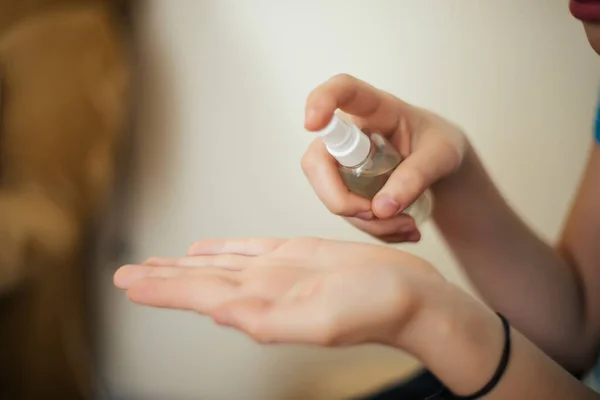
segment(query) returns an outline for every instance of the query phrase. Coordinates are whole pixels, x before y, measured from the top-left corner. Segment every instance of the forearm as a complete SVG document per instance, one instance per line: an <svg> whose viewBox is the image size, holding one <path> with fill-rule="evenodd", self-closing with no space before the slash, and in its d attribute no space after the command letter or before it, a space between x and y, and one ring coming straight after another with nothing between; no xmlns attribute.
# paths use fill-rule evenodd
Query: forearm
<svg viewBox="0 0 600 400"><path fill-rule="evenodd" d="M397 347L407 350L425 364L434 375L443 382L445 386L458 395L470 395L477 392L488 383L498 368L504 347L505 337L500 319L486 307L457 288L448 285L447 293L442 296L443 302L426 305L398 338ZM497 386L486 398L490 400L499 399L585 399L600 399L598 395L587 388L516 330L512 329L511 334L512 347L507 367Z"/></svg>
<svg viewBox="0 0 600 400"><path fill-rule="evenodd" d="M509 317L513 325L555 359L568 368L577 370L586 366L593 354L594 338L588 334L584 314L584 301L579 284L569 265L560 257L556 251L537 237L510 208L491 180L473 149L468 149L462 168L455 174L434 187L436 202L434 218L446 240L476 287L491 307Z"/></svg>

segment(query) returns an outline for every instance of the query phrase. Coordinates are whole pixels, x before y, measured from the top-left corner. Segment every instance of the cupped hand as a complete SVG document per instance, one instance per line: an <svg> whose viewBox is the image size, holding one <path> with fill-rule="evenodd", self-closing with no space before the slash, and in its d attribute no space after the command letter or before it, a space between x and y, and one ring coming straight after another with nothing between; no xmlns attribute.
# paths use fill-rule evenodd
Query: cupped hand
<svg viewBox="0 0 600 400"><path fill-rule="evenodd" d="M429 263L412 255L382 246L308 238L291 240L274 239L210 240L198 242L191 247L186 257L173 259L153 258L142 264L122 267L114 277L116 286L127 291L129 297L133 302L150 306L194 311L213 318L217 323L238 329L261 343L285 342L333 346L366 343L395 343L399 334L419 311L425 294L435 294L446 282Z"/></svg>
<svg viewBox="0 0 600 400"><path fill-rule="evenodd" d="M386 136L399 151L404 160L372 201L360 197L348 191L341 178L336 161L327 152L321 140L316 138L303 157L302 166L304 172L319 198L332 213L345 217L356 227L386 242L419 241L420 235L411 217L400 213L411 204L435 182L453 173L461 165L467 142L461 130L438 115L409 104L386 92L348 75L338 75L316 88L308 98L306 106L305 128L310 131L316 131L325 127L338 109L345 113L352 121L366 132L377 132Z"/></svg>

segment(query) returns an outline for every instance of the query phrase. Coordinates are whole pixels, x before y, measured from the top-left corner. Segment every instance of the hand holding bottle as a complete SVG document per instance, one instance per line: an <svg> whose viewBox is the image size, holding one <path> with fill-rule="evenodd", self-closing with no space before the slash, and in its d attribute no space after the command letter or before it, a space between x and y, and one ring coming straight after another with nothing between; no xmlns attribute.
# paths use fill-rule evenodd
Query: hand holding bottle
<svg viewBox="0 0 600 400"><path fill-rule="evenodd" d="M320 139L315 139L302 160L303 170L318 196L331 212L345 217L358 228L387 242L417 241L420 236L412 218L400 213L416 201L431 184L455 171L461 164L466 146L466 140L460 129L435 114L408 104L386 92L377 89L349 75L337 75L314 90L307 100L305 126L310 131L319 131L328 126L337 108L349 115L353 123L366 132L377 132L385 136L398 151L404 160L393 172L386 183L372 201L349 191L340 174L336 160L331 156Z"/></svg>

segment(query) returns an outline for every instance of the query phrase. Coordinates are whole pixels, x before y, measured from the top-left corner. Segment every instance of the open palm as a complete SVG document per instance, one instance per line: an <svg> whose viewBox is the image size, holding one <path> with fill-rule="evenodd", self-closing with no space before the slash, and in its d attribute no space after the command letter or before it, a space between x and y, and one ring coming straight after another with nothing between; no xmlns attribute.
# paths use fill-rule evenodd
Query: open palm
<svg viewBox="0 0 600 400"><path fill-rule="evenodd" d="M393 333L413 315L419 304L419 290L441 280L440 275L426 262L416 257L390 248L359 243L341 242L312 238L287 240L275 239L208 240L198 242L191 247L186 257L173 259L153 258L140 265L131 265L121 268L115 276L115 284L128 292L129 298L136 303L157 307L189 310L212 317L217 323L235 328L264 343L283 342L306 343L321 345L345 345L369 342L385 343Z"/></svg>

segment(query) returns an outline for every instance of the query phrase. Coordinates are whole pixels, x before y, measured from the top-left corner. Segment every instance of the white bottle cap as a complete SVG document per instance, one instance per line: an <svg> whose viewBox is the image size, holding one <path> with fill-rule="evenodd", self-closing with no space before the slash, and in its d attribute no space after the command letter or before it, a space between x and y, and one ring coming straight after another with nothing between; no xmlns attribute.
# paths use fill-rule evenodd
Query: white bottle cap
<svg viewBox="0 0 600 400"><path fill-rule="evenodd" d="M333 118L325 128L316 133L322 139L326 146L328 152L342 165L348 167L357 166L366 160L370 152L371 146L371 142L370 138L354 125L346 122L337 115L334 114Z"/></svg>

